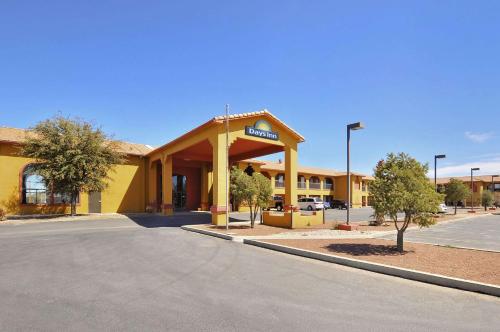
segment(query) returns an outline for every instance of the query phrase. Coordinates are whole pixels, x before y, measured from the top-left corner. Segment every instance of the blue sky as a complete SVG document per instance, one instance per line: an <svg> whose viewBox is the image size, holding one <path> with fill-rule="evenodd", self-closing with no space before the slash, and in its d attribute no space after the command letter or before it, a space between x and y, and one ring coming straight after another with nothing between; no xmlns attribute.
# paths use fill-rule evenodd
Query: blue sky
<svg viewBox="0 0 500 332"><path fill-rule="evenodd" d="M367 128L352 135L352 168L370 174L375 162L390 152L406 151L423 162L432 162L434 154L447 154L448 158L440 163L440 175L466 175L471 166L480 166L485 173L500 173L500 65L500 1L490 1L143 1L26 1L2 0L0 9L0 125L25 128L59 112L93 121L116 138L159 146L224 111L224 104L229 103L234 114L266 108L305 136L307 141L299 147L300 163L345 170L345 124L362 120Z"/></svg>

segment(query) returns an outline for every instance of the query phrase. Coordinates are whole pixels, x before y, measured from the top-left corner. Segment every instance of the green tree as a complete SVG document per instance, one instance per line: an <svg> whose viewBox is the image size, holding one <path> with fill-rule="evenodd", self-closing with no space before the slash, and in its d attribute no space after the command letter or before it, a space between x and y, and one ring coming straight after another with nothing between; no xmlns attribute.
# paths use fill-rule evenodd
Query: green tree
<svg viewBox="0 0 500 332"><path fill-rule="evenodd" d="M484 190L482 194L481 200L485 210L486 211L488 207L493 205L495 199L493 194L492 192L488 190Z"/></svg>
<svg viewBox="0 0 500 332"><path fill-rule="evenodd" d="M267 207L272 196L272 189L270 180L263 175L257 172L255 172L250 176L238 168L233 167L231 171L231 180L230 191L234 201L237 204L246 204L250 210L250 215L251 227L254 228L256 216L260 210L261 213L263 208Z"/></svg>
<svg viewBox="0 0 500 332"><path fill-rule="evenodd" d="M34 169L36 173L43 177L46 185L53 192L66 194L70 195L71 212L72 216L76 215L76 203L79 192L102 191L107 185L108 174L114 165L123 161L123 155L116 150L118 142L110 140L101 129L95 127L90 123L80 120L72 120L68 118L58 116L41 122L32 129L32 134L26 136L26 143L22 149L21 154L35 160Z"/></svg>
<svg viewBox="0 0 500 332"><path fill-rule="evenodd" d="M446 201L453 203L454 207L454 214L457 214L457 208L458 202L462 201L467 198L470 194L470 189L463 181L456 179L452 178L448 184L445 191L446 195Z"/></svg>
<svg viewBox="0 0 500 332"><path fill-rule="evenodd" d="M385 160L380 160L375 168L375 179L371 185L370 189L373 196L373 204L376 212L386 214L394 221L397 232L397 248L399 252L403 252L403 239L404 233L410 223L416 223L421 227L427 227L431 225L435 222L433 214L437 212L439 204L442 203L443 195L436 193L434 187L429 181L426 175L428 171L428 165L422 164L415 159L404 153L394 154L390 152ZM401 225L398 225L398 212L403 212L405 216Z"/></svg>

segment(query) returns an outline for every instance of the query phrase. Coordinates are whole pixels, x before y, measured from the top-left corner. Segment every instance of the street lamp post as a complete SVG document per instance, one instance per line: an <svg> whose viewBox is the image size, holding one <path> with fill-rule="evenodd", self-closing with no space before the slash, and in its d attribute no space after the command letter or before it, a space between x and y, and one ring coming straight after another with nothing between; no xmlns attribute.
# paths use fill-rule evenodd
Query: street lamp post
<svg viewBox="0 0 500 332"><path fill-rule="evenodd" d="M435 190L437 193L437 159L441 159L446 158L446 155L442 154L440 155L435 155L434 158L434 180Z"/></svg>
<svg viewBox="0 0 500 332"><path fill-rule="evenodd" d="M364 128L364 126L362 122L358 122L356 123L352 123L347 125L347 213L346 224L349 225L350 217L351 192L350 168L350 131L353 130L359 130Z"/></svg>
<svg viewBox="0 0 500 332"><path fill-rule="evenodd" d="M472 213L474 209L473 206L473 196L474 186L473 175L473 171L477 171L481 169L479 168L471 168L471 211Z"/></svg>

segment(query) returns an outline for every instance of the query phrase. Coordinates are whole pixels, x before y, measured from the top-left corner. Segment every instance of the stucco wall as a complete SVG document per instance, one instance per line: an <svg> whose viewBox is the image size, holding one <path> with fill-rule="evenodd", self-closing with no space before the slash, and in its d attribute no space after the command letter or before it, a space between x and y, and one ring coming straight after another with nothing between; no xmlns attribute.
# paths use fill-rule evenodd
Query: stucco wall
<svg viewBox="0 0 500 332"><path fill-rule="evenodd" d="M21 204L21 180L22 172L25 166L32 162L32 160L19 155L19 147L9 143L0 143L0 207L6 210L8 215L27 214L40 214L69 213L69 206L61 205L45 205ZM145 189L145 164L144 159L134 156L130 156L125 164L116 166L113 172L110 172L109 187L102 192L102 213L119 212L143 212L145 209L144 193ZM80 193L80 201L77 206L77 213L88 213L88 195L85 193Z"/></svg>

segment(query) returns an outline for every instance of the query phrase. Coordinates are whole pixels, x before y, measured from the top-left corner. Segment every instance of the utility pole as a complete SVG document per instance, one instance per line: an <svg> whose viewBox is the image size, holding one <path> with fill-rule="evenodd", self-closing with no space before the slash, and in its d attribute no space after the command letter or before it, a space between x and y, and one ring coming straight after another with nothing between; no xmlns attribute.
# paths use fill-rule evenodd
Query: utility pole
<svg viewBox="0 0 500 332"><path fill-rule="evenodd" d="M226 135L226 177L225 181L226 181L225 185L226 189L226 230L229 230L229 171L230 173L229 166L229 106L227 103L225 106L226 119L225 123Z"/></svg>
<svg viewBox="0 0 500 332"><path fill-rule="evenodd" d="M350 214L351 194L351 180L350 171L350 131L353 130L359 130L364 128L363 123L359 122L355 123L349 124L347 126L347 211L346 224L349 225L350 219Z"/></svg>
<svg viewBox="0 0 500 332"><path fill-rule="evenodd" d="M443 154L441 155L435 155L434 158L434 179L435 191L437 192L437 159L447 158L445 157L447 156Z"/></svg>

